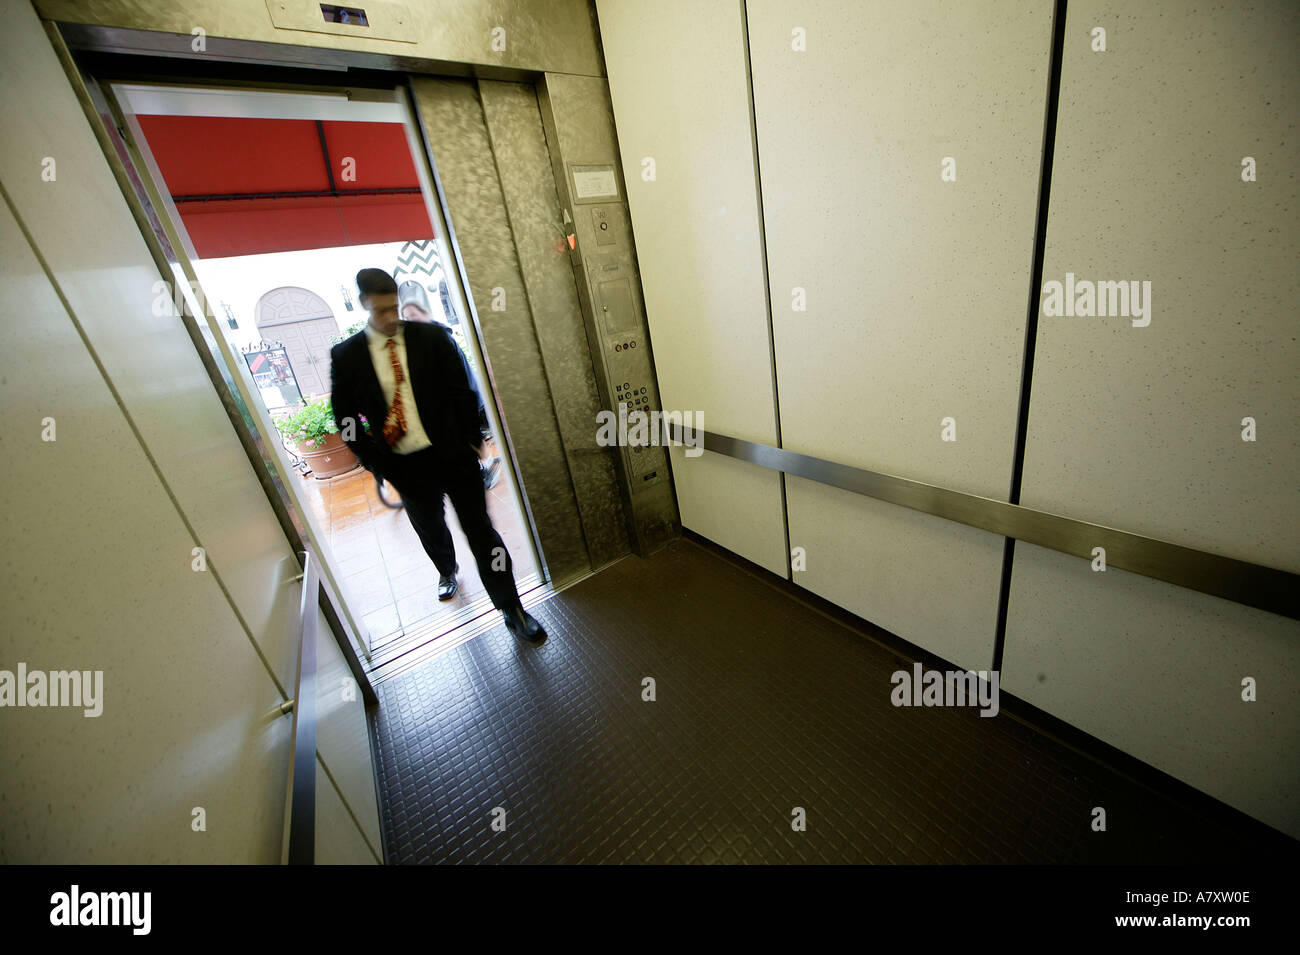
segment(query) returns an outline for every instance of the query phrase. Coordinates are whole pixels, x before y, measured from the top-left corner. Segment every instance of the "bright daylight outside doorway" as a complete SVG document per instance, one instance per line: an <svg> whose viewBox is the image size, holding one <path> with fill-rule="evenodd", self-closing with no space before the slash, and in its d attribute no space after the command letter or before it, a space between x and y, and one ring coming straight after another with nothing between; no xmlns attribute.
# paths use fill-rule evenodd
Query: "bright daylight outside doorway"
<svg viewBox="0 0 1300 955"><path fill-rule="evenodd" d="M299 463L301 483L329 541L346 601L370 633L372 651L415 630L460 620L487 597L452 507L445 509L460 563L458 592L450 601L437 598L437 573L400 506L400 495L387 483L381 489L336 435L328 405L330 346L362 328L368 315L357 303L352 278L361 267L379 267L394 274L399 284L414 280L425 290L431 320L445 323L468 356L463 324L442 291L445 279L436 263L430 273L431 241L291 252L195 261L196 271L219 316L233 315L238 328L229 329L228 338L244 356L272 418L284 427L285 448ZM489 514L514 559L516 579L522 581L535 571L520 519L505 479L500 443L493 434L485 445L484 469ZM414 309L402 308L408 321Z"/></svg>
<svg viewBox="0 0 1300 955"><path fill-rule="evenodd" d="M455 279L442 262L402 123L286 118L265 106L266 96L224 93L186 116L188 100L151 90L131 97L139 127L167 193L202 292L235 354L243 359L294 469L300 499L311 508L328 545L327 555L355 621L366 630L371 652L404 651L492 609L453 508L444 509L457 551L459 587L452 599L438 599L438 573L405 514L396 489L376 482L339 438L330 409L330 347L362 329L369 317L358 301L354 277L362 268L381 268L394 276L401 289L402 319L446 324L466 355L485 401L493 400L466 336L473 333L450 285ZM521 593L534 585L537 574L530 538L512 486L505 444L485 420L483 471L489 515L514 560L514 574Z"/></svg>

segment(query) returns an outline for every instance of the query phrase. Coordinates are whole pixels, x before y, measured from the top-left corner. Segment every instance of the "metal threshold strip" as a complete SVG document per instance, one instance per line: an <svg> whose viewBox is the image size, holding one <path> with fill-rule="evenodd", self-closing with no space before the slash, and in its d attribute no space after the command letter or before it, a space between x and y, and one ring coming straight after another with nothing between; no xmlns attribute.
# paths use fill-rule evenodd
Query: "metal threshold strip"
<svg viewBox="0 0 1300 955"><path fill-rule="evenodd" d="M438 619L414 630L377 651L368 675L374 685L378 685L501 625L501 618L485 594L452 620ZM533 575L519 581L521 603L529 610L559 591Z"/></svg>
<svg viewBox="0 0 1300 955"><path fill-rule="evenodd" d="M778 471L1089 560L1095 547L1104 547L1107 567L1114 567L1294 619L1300 619L1300 574L1202 551L1137 534L879 472L862 469L726 435L701 431L703 449ZM668 423L672 443L682 444L682 426Z"/></svg>
<svg viewBox="0 0 1300 955"><path fill-rule="evenodd" d="M396 631L374 638L370 647L374 669L382 666L398 653L407 651L415 644L436 638L441 634L456 630L476 618L495 609L486 592L480 592L468 602L453 609L444 609L440 606L439 610L402 626ZM521 594L532 591L544 583L534 571L516 579L516 587Z"/></svg>

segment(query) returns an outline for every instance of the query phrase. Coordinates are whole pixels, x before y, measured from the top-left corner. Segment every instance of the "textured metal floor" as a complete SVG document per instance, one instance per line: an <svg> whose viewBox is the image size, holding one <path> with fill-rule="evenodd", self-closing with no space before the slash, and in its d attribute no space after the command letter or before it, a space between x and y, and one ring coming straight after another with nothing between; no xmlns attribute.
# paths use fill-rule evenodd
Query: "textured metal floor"
<svg viewBox="0 0 1300 955"><path fill-rule="evenodd" d="M540 649L519 645L502 626L379 686L381 705L375 718L382 803L391 862L568 862L1171 863L1252 862L1294 852L1294 840L1267 838L1229 814L1203 815L1103 766L1005 715L981 719L974 708L892 707L890 673L912 664L692 542L683 539L648 560L630 557L533 609L551 637ZM1096 834L1089 826L1094 805L1107 808L1108 832ZM807 831L791 830L793 807L806 809ZM643 678L657 682L657 702L642 701ZM492 831L492 813L505 809L505 831Z"/></svg>

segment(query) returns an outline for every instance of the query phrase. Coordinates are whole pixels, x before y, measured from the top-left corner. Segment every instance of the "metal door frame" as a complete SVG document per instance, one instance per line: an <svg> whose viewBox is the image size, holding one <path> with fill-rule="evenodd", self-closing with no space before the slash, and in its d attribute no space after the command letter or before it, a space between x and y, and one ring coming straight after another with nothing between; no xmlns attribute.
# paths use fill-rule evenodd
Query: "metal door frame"
<svg viewBox="0 0 1300 955"><path fill-rule="evenodd" d="M487 368L481 332L476 315L461 284L466 275L447 222L443 195L431 152L410 97L405 74L394 74L391 89L367 90L365 101L386 100L400 111L412 162L416 169L439 256L450 279L448 287L461 314L467 315L474 335L467 336L482 379L478 384L491 399L485 403L494 433L502 437L508 485L526 529L526 540L542 587L550 583L538 544L536 528L520 480L512 442L499 414L497 396ZM166 237L176 252L177 264L188 282L200 290L204 314L222 360L230 364L232 352L193 266L194 250L187 233L178 227L179 213L161 185L162 178L140 124L118 87L132 86L172 86L178 89L218 89L249 97L268 92L286 96L311 95L312 90L259 89L252 87L234 88L219 82L197 83L180 80L170 83L112 80L102 92L111 110L127 130L123 141L132 158L141 160L149 175L139 177L152 208L167 210L167 215L158 217ZM311 509L288 476L288 468L277 454L276 461L280 479L288 494L287 506L298 513L311 531L318 532ZM343 603L340 610L350 621L364 656L371 665L378 642ZM337 594L343 591L331 566L333 555L320 532L315 534L322 578L328 576ZM254 401L254 424L263 443L279 450L278 431ZM244 363L236 362L240 370L237 377L245 404L256 391Z"/></svg>
<svg viewBox="0 0 1300 955"><path fill-rule="evenodd" d="M488 371L481 327L468 295L464 263L451 228L436 164L410 93L409 74L392 63L382 64L380 84L372 74L354 86L337 83L337 74L324 73L308 82L250 82L235 78L179 76L179 60L166 76L118 77L102 81L75 61L58 24L45 22L46 30L155 260L162 279L180 287L186 305L181 316L283 530L296 554L318 537L309 506L295 494L291 465L281 459L278 433L254 397L255 385L242 360L229 347L216 315L195 300L191 288L199 289L206 307L208 300L192 264L188 236L174 228L179 217L164 189L160 189L161 178L134 117L107 85L137 83L183 87L217 87L251 93L268 92L299 94L363 91L359 99L372 99L377 94L402 108L405 129L445 272L457 272L448 287L474 333L467 336L483 379L489 420L506 451L506 471L525 529L541 588L550 590L553 584L539 545L537 530L518 469L513 443L498 411L499 401ZM321 560L322 608L331 624L345 637L340 646L369 706L378 700L358 653L372 663L366 634L343 601L334 572ZM101 49L130 61L107 41ZM282 62L266 60L267 68L283 67ZM243 58L228 65L241 66L251 62Z"/></svg>
<svg viewBox="0 0 1300 955"><path fill-rule="evenodd" d="M136 197L150 212L154 229L166 239L172 253L168 263L174 288L184 295L185 313L180 317L194 321L208 349L228 372L227 383L235 385L230 397L239 403L245 424L249 427L258 446L271 452L261 454L261 466L267 468L279 495L300 537L293 542L296 552L311 545L321 557L320 575L337 597L342 598L342 590L327 558L328 544L307 501L301 495L278 439L279 433L260 400L260 393L245 364L234 350L210 305L211 300L200 281L192 261L197 258L187 233L177 226L181 219L164 186L163 178L136 116L119 87L133 85L123 80L100 81L87 77L87 83L113 119L122 152L121 158L136 186ZM337 600L336 612L347 621L349 638L369 664L371 660L370 639L343 599ZM202 301L193 296L197 289Z"/></svg>

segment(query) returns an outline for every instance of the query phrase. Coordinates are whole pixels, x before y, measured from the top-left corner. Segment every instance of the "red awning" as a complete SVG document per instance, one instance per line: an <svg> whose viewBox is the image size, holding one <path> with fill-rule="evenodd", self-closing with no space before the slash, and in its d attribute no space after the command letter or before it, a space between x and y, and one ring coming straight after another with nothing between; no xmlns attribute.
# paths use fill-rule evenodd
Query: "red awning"
<svg viewBox="0 0 1300 955"><path fill-rule="evenodd" d="M220 117L142 115L137 118L199 257L208 258L434 238L403 126L397 123L355 122Z"/></svg>

